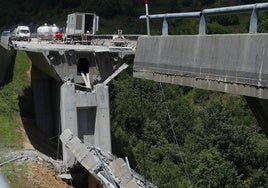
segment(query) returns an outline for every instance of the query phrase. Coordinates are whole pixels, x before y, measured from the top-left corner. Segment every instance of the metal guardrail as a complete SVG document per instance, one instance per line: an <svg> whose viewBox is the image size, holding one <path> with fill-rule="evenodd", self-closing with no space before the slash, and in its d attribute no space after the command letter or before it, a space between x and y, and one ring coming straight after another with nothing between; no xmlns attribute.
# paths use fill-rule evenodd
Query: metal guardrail
<svg viewBox="0 0 268 188"><path fill-rule="evenodd" d="M249 33L257 33L257 26L258 18L257 11L259 10L263 10L268 9L268 3L258 3L256 4L252 4L236 6L224 7L217 8L205 9L199 12L193 12L177 13L173 13L159 14L149 15L150 20L151 19L163 19L162 30L162 35L168 35L168 27L167 18L177 18L181 19L190 18L200 18L199 29L199 34L201 35L205 35L206 33L206 16L211 16L222 15L240 13L245 13L252 12L251 15L249 29ZM141 18L139 19L145 19L149 16L143 15L139 17ZM151 33L149 32L147 31L147 33Z"/></svg>

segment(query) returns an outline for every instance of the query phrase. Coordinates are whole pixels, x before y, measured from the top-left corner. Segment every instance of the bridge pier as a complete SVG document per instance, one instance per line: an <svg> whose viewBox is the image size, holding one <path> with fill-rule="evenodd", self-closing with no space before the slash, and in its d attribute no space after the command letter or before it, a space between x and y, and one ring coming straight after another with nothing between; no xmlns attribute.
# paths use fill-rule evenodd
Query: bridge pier
<svg viewBox="0 0 268 188"><path fill-rule="evenodd" d="M108 86L102 85L96 85L94 90L92 92L77 90L75 88L75 84L70 82L65 82L61 87L60 103L61 119L61 132L67 129L70 129L72 133L84 142L87 146L93 145L96 147L98 147L107 152L111 152L110 118L109 111L109 101ZM63 159L69 167L73 165L75 161L73 154L65 147L63 147Z"/></svg>

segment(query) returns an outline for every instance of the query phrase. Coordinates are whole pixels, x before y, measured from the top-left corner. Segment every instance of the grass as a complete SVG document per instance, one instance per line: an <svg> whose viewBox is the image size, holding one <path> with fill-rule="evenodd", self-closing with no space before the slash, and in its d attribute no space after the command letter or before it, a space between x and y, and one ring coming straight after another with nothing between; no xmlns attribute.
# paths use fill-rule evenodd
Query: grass
<svg viewBox="0 0 268 188"><path fill-rule="evenodd" d="M10 187L11 188L18 188L16 187L25 188L30 186L27 186L27 182L25 182L25 179L27 179L27 173L24 172L27 172L27 165L23 164L17 164L12 163L5 165L2 169L1 167L1 172L2 172L6 181Z"/></svg>
<svg viewBox="0 0 268 188"><path fill-rule="evenodd" d="M30 67L30 61L26 53L22 52L18 52L16 58L13 76L13 80L6 85L0 88L0 150L0 163L9 160L5 156L6 153L20 149L23 147L23 138L20 129L21 124L18 117L20 113L19 104L19 95L24 92L22 90L29 86L29 82L27 80L27 72ZM15 165L14 163L10 163L0 168L10 187L16 187L22 183L20 177L25 177L25 172L26 166L22 164L20 165Z"/></svg>
<svg viewBox="0 0 268 188"><path fill-rule="evenodd" d="M1 128L0 137L0 148L21 148L22 146L21 135L19 131L19 127L18 122L15 117L11 116L4 116L0 115L0 130Z"/></svg>
<svg viewBox="0 0 268 188"><path fill-rule="evenodd" d="M22 93L23 89L27 87L29 84L27 80L27 72L30 66L30 61L25 53L21 52L18 52L14 69L14 75L12 81L6 85L0 88L0 130L1 128L0 135L0 148L7 147L22 147L21 142L22 144L22 139L21 135L19 131L19 127L20 125L17 119L20 110L19 107L19 99L18 97L20 93Z"/></svg>

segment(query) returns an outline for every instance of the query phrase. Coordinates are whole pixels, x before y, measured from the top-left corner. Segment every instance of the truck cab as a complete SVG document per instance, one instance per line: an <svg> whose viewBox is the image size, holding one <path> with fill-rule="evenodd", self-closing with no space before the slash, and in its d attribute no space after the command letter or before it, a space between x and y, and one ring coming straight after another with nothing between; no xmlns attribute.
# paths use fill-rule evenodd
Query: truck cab
<svg viewBox="0 0 268 188"><path fill-rule="evenodd" d="M14 29L12 35L13 40L19 41L23 40L24 41L30 41L31 37L31 35L30 30L28 26L16 26L18 27Z"/></svg>

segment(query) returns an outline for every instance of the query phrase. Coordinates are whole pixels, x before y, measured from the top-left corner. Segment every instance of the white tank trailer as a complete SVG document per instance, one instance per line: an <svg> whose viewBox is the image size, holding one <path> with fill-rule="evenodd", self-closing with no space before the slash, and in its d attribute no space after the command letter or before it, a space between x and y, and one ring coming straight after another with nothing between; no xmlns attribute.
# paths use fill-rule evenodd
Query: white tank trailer
<svg viewBox="0 0 268 188"><path fill-rule="evenodd" d="M55 38L55 33L58 32L59 32L59 27L56 26L56 24L51 25L53 26L47 26L49 25L45 24L44 25L37 28L37 30L38 38L42 40L51 40Z"/></svg>

